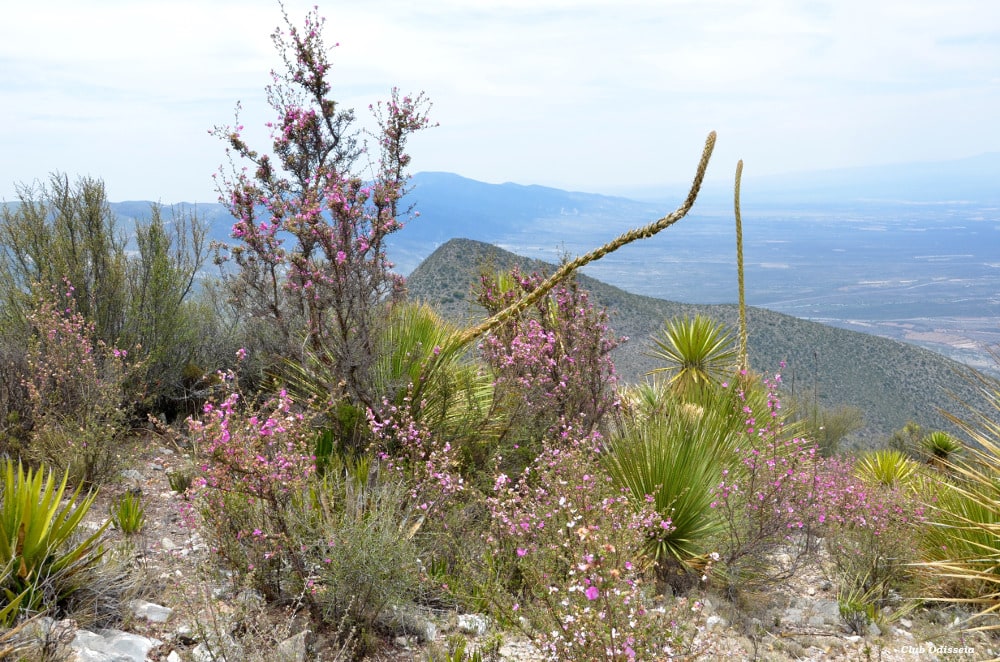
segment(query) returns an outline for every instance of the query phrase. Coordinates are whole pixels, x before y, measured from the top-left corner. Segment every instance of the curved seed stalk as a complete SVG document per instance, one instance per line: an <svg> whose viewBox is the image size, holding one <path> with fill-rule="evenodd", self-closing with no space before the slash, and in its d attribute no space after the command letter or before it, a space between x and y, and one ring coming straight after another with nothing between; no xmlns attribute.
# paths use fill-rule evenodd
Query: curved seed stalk
<svg viewBox="0 0 1000 662"><path fill-rule="evenodd" d="M534 290L509 306L481 323L458 334L453 341L456 348L461 348L521 313L544 296L560 282L582 266L599 259L634 241L651 237L675 223L687 215L697 198L716 140L716 134L713 130L707 137L693 183L685 200L675 211L649 224L626 232L610 242L584 255L564 264Z"/></svg>

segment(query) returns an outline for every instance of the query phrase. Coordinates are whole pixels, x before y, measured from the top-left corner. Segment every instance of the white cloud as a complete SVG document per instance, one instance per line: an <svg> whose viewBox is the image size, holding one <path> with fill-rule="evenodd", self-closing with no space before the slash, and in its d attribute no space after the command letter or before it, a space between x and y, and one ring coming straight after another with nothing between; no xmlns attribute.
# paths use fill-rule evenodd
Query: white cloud
<svg viewBox="0 0 1000 662"><path fill-rule="evenodd" d="M836 0L831 2L707 0L676 1L544 0L373 0L363 3L338 0L319 9L328 17L326 37L343 45L334 52L335 89L344 102L363 108L397 84L405 90L427 90L442 126L413 141L415 168L453 171L491 181L515 180L597 190L628 183L647 184L688 179L706 132L717 128L720 138L714 171L729 179L736 158L745 157L749 172L767 173L910 160L930 160L1000 150L1000 131L993 116L999 104L1000 4L987 0L879 0ZM113 197L211 198L211 173L222 159L222 146L205 134L209 127L231 121L234 103L242 98L249 130L268 119L262 90L277 59L268 36L281 19L277 4L269 0L209 1L51 0L43 6L13 2L0 26L0 142L9 156L0 165L0 196L10 199L15 181L35 178L55 169L103 176ZM312 0L285 3L296 22L312 6Z"/></svg>

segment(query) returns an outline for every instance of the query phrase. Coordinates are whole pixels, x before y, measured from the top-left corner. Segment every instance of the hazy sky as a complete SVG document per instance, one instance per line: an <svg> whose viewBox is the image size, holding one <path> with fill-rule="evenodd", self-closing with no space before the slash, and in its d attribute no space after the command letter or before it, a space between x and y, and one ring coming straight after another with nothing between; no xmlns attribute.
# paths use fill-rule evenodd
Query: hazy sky
<svg viewBox="0 0 1000 662"><path fill-rule="evenodd" d="M513 181L608 193L628 187L689 181L706 133L717 129L720 141L709 177L731 179L737 158L745 159L747 176L861 165L953 159L1000 149L1000 3L995 0L601 0L320 0L328 42L342 44L333 53L335 96L360 111L398 85L404 91L426 91L434 103L433 116L441 125L412 142L413 170L443 170L490 182ZM103 178L112 200L216 201L211 175L224 159L224 145L207 134L212 125L231 123L236 100L244 102L243 122L258 146L266 146L264 87L277 60L269 36L282 19L276 0L7 0L0 12L0 199L13 200L15 182L29 182L55 171ZM287 0L288 12L298 23L313 2Z"/></svg>

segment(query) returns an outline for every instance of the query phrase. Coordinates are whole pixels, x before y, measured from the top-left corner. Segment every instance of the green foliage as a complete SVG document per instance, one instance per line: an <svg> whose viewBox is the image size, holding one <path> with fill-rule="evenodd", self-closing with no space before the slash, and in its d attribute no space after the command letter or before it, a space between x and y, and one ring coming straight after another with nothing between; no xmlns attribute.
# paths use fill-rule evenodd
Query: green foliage
<svg viewBox="0 0 1000 662"><path fill-rule="evenodd" d="M662 364L652 370L650 374L666 374L668 382L679 394L688 395L710 383L721 382L732 374L738 357L730 335L723 325L710 318L697 315L693 318L685 317L668 321L665 327L652 338L654 345L649 355Z"/></svg>
<svg viewBox="0 0 1000 662"><path fill-rule="evenodd" d="M170 471L166 472L169 486L171 490L179 494L184 494L191 486L193 478L192 472L185 470L179 471Z"/></svg>
<svg viewBox="0 0 1000 662"><path fill-rule="evenodd" d="M329 624L346 623L364 641L374 630L377 618L391 605L404 605L419 595L421 574L417 565L418 552L414 537L421 523L405 508L404 486L396 482L377 478L376 472L360 475L369 465L363 463L328 472L322 479L311 481L303 500L293 502L294 539L289 543L304 545L316 570L315 584L307 588L314 591L324 619Z"/></svg>
<svg viewBox="0 0 1000 662"><path fill-rule="evenodd" d="M493 659L487 654L486 658L479 647L468 652L468 643L465 637L459 635L454 637L449 637L447 644L447 650L439 655L429 654L428 662L483 662L487 659Z"/></svg>
<svg viewBox="0 0 1000 662"><path fill-rule="evenodd" d="M823 457L830 457L837 455L845 438L863 428L864 424L864 413L859 407L842 405L829 408L814 403L806 404L801 400L796 401L793 399L790 404L795 418L801 422L804 436L814 441Z"/></svg>
<svg viewBox="0 0 1000 662"><path fill-rule="evenodd" d="M110 515L113 526L128 536L136 534L144 528L145 522L145 512L140 495L130 491L125 491L110 507Z"/></svg>
<svg viewBox="0 0 1000 662"><path fill-rule="evenodd" d="M81 534L80 524L96 498L93 492L81 497L79 489L69 495L65 495L68 477L65 472L58 485L52 471L26 469L9 459L3 465L3 491L0 503L0 576L0 588L8 600L14 600L23 595L19 611L32 612L44 609L59 611L74 593L87 585L104 552L101 541L108 522L89 535Z"/></svg>
<svg viewBox="0 0 1000 662"><path fill-rule="evenodd" d="M61 287L65 279L71 282L79 293L81 315L94 322L97 337L110 344L115 342L124 326L127 303L127 261L124 237L110 208L103 182L89 177L81 178L72 186L66 175L52 174L49 185L23 186L18 188L19 205L0 208L0 244L3 258L0 262L0 298L5 316L4 329L24 329L24 320L32 304L30 290L37 283L44 288Z"/></svg>
<svg viewBox="0 0 1000 662"><path fill-rule="evenodd" d="M873 595L879 592L879 587L875 586L867 590L863 588L868 582L867 577L862 577L849 584L840 587L837 598L839 613L846 626L854 634L864 636L868 634L869 626L879 620L880 609Z"/></svg>
<svg viewBox="0 0 1000 662"><path fill-rule="evenodd" d="M924 436L923 428L918 424L910 420L902 427L892 432L887 443L887 447L900 451L913 458L919 457L921 441Z"/></svg>
<svg viewBox="0 0 1000 662"><path fill-rule="evenodd" d="M138 255L129 258L127 268L127 305L123 327L118 341L120 346L138 349L146 368L148 391L146 395L162 410L186 396L184 372L189 364L205 362L211 358L210 342L218 339L218 332L209 333L205 326L213 324L213 313L192 297L196 276L207 258L206 227L195 215L174 214L168 226L159 205L152 205L150 220L136 224L135 233Z"/></svg>
<svg viewBox="0 0 1000 662"><path fill-rule="evenodd" d="M650 559L664 567L687 563L707 552L706 545L719 530L721 523L712 508L713 490L722 475L721 459L731 449L737 437L724 418L693 404L668 400L650 417L625 419L608 440L609 453L605 457L605 465L617 484L625 489L634 503L643 507L647 505L647 495L653 499L652 506L670 526L657 529L659 522L648 533L647 553Z"/></svg>
<svg viewBox="0 0 1000 662"><path fill-rule="evenodd" d="M47 291L70 284L75 288L78 312L93 326L94 341L126 349L147 368L146 382L132 381L131 399L168 408L184 397L181 372L188 361L202 361L219 335L205 328L214 323L206 306L190 301L196 274L207 257L205 226L193 215L175 214L168 224L157 205L152 206L150 220L134 225L136 250L132 250L110 207L102 181L83 177L72 186L65 175L52 175L49 184L18 188L19 205L0 207L0 345L23 348L23 339L31 333L29 315L35 304L33 289Z"/></svg>
<svg viewBox="0 0 1000 662"><path fill-rule="evenodd" d="M399 303L392 307L379 331L372 387L376 400L408 408L414 417L435 434L460 447L469 465L484 466L490 439L498 424L490 419L493 391L492 383L475 362L461 349L449 341L459 329L444 320L429 307L421 304ZM345 399L331 400L331 393L337 393L335 363L328 355L307 352L305 363L287 363L297 391L323 413L327 427L317 440L317 459L324 458L333 450L359 456L371 442L366 433L368 423L364 408Z"/></svg>
<svg viewBox="0 0 1000 662"><path fill-rule="evenodd" d="M26 362L30 372L25 380L33 425L29 454L57 468L68 470L76 481L96 482L112 474L121 462L120 456L127 433L131 404L126 399L126 385L138 370L128 362L127 353L96 338L95 326L87 322L76 307L78 299L73 286L66 284L64 289L39 294L37 308L27 316L34 332L28 343Z"/></svg>
<svg viewBox="0 0 1000 662"><path fill-rule="evenodd" d="M953 455L961 450L962 446L960 442L950 435L942 431L934 431L922 438L920 442L921 449L928 455L931 462L941 464L947 463Z"/></svg>
<svg viewBox="0 0 1000 662"><path fill-rule="evenodd" d="M939 460L939 466L947 471L949 480L940 481L933 507L929 512L931 522L923 541L924 568L945 582L938 590L945 598L970 604L980 609L980 617L987 622L979 628L995 630L999 628L995 615L1000 608L1000 380L980 376L976 386L989 404L988 408L978 409L969 405L967 416L948 415L972 442L964 447L963 457Z"/></svg>
<svg viewBox="0 0 1000 662"><path fill-rule="evenodd" d="M868 452L859 459L857 466L857 475L867 482L889 488L894 488L906 486L911 482L919 468L918 464L899 451L892 449L884 449Z"/></svg>

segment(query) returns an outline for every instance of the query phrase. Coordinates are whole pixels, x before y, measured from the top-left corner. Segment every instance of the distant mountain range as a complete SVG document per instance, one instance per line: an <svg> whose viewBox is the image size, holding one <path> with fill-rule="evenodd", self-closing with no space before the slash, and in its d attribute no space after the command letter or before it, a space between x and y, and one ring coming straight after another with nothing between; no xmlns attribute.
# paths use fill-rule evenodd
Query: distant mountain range
<svg viewBox="0 0 1000 662"><path fill-rule="evenodd" d="M917 343L988 370L991 363L982 346L1000 341L1000 153L947 162L849 169L774 177L754 177L749 163L742 191L748 299L753 305ZM485 242L533 258L556 263L562 254L578 255L639 224L650 221L673 209L685 191L672 187L632 194L654 201L515 184L485 184L450 173L428 172L415 174L408 200L421 214L389 239L389 254L401 274L411 273L440 246L456 237ZM730 185L707 185L689 218L654 239L627 248L586 269L586 274L636 294L691 303L727 303L736 301L735 255ZM211 239L228 242L232 219L221 204L173 204L174 212L194 211L211 226ZM128 219L149 217L150 202L130 201L111 205L128 229ZM778 359L762 356L762 368Z"/></svg>

